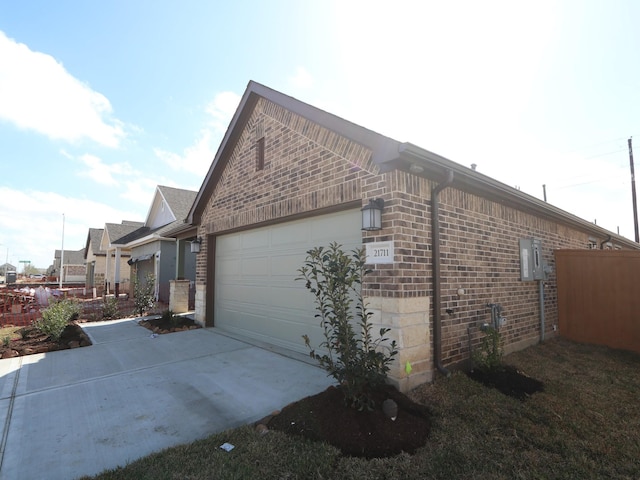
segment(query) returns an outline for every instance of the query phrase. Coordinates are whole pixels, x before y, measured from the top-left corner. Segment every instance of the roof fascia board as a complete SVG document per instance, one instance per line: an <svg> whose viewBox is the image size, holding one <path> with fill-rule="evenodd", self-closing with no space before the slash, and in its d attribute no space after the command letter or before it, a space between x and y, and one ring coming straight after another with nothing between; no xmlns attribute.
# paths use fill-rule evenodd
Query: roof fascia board
<svg viewBox="0 0 640 480"><path fill-rule="evenodd" d="M447 171L451 169L454 173L453 187L478 195L508 206L517 207L522 210L578 229L578 230L603 236L612 235L617 243L622 244L630 248L639 249L640 245L633 241L565 211L533 196L516 189L485 175L409 143L403 143L400 148L397 155L388 157L384 163L393 164L398 168L410 170L411 165L419 165L425 170L420 174L434 180L444 179Z"/></svg>

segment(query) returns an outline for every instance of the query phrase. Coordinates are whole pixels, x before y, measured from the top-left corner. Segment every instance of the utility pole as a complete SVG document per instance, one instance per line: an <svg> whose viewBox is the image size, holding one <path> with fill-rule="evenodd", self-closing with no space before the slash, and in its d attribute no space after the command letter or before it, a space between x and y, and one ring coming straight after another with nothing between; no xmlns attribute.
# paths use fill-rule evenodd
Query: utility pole
<svg viewBox="0 0 640 480"><path fill-rule="evenodd" d="M630 164L631 174L632 190L633 212L634 217L635 239L636 243L640 243L640 237L638 221L637 206L636 192L635 181L634 166L632 144L632 139L631 136L628 140L628 144Z"/></svg>
<svg viewBox="0 0 640 480"><path fill-rule="evenodd" d="M64 234L65 220L65 216L63 212L62 217L62 235L61 256L60 269L59 288L62 289L63 285L64 260Z"/></svg>

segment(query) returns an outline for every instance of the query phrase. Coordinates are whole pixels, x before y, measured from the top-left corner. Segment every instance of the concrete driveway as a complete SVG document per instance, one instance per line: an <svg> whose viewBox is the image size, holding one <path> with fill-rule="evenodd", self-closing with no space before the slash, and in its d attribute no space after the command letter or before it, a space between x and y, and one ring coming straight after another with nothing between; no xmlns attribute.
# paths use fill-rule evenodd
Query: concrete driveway
<svg viewBox="0 0 640 480"><path fill-rule="evenodd" d="M71 479L100 472L129 462L158 450L204 438L212 434L255 421L295 400L320 392L332 383L324 370L293 357L284 356L217 333L214 329L202 329L157 336L130 319L83 324L94 345L78 349L0 360L0 417L3 427L0 449L0 479Z"/></svg>

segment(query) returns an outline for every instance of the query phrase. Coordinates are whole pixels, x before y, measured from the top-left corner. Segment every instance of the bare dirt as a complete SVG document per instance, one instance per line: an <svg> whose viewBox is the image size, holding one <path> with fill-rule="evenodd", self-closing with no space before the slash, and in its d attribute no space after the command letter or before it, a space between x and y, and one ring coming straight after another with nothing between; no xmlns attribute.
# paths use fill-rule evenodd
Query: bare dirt
<svg viewBox="0 0 640 480"><path fill-rule="evenodd" d="M81 327L74 323L69 323L63 332L59 340L53 340L49 336L42 333L33 327L24 327L17 331L21 337L11 339L7 345L3 342L0 346L0 358L8 358L75 348L83 347L91 345L91 341Z"/></svg>
<svg viewBox="0 0 640 480"><path fill-rule="evenodd" d="M543 391L544 387L543 383L521 372L514 367L506 365L502 367L488 372L480 369L474 369L467 373L470 378L483 384L488 387L497 389L504 394L523 401L533 394L537 392Z"/></svg>

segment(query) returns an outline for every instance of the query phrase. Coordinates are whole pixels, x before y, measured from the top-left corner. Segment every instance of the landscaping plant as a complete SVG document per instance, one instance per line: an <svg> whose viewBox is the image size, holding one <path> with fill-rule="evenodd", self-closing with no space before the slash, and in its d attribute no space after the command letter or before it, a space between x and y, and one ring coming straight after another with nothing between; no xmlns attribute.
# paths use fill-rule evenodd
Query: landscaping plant
<svg viewBox="0 0 640 480"><path fill-rule="evenodd" d="M109 298L105 298L103 304L102 315L103 319L112 319L119 318L119 303L118 298L114 297Z"/></svg>
<svg viewBox="0 0 640 480"><path fill-rule="evenodd" d="M502 341L501 335L497 329L488 325L483 327L484 336L479 348L474 350L472 356L474 367L487 373L501 369L503 365L502 358L503 356Z"/></svg>
<svg viewBox="0 0 640 480"><path fill-rule="evenodd" d="M346 254L338 243L332 242L328 248L318 247L309 250L303 267L299 269L301 275L297 280L304 280L306 288L314 295L317 312L316 317L320 320L325 340L318 347L328 352L320 354L311 347L308 335L302 336L312 356L335 379L342 388L347 404L359 410L373 409L373 400L370 395L371 390L385 383L390 364L397 353L395 340L386 345L389 340L386 336L390 329L380 328L378 338L374 339L370 319L372 312L368 310L362 295L362 284L364 276L370 272L365 266L366 260L363 248L352 251L351 255Z"/></svg>
<svg viewBox="0 0 640 480"><path fill-rule="evenodd" d="M175 314L172 310L168 309L162 312L162 314L161 318L163 322L166 322L173 328L177 327L179 323L180 319L180 317L176 315Z"/></svg>
<svg viewBox="0 0 640 480"><path fill-rule="evenodd" d="M42 311L42 317L34 322L34 327L44 334L49 336L55 341L59 340L62 333L70 321L77 319L81 311L79 303L70 299L62 299L52 304Z"/></svg>
<svg viewBox="0 0 640 480"><path fill-rule="evenodd" d="M137 314L142 315L153 308L156 302L154 290L155 284L155 276L152 274L147 274L144 282L140 282L136 276L134 279L134 300L135 310Z"/></svg>

